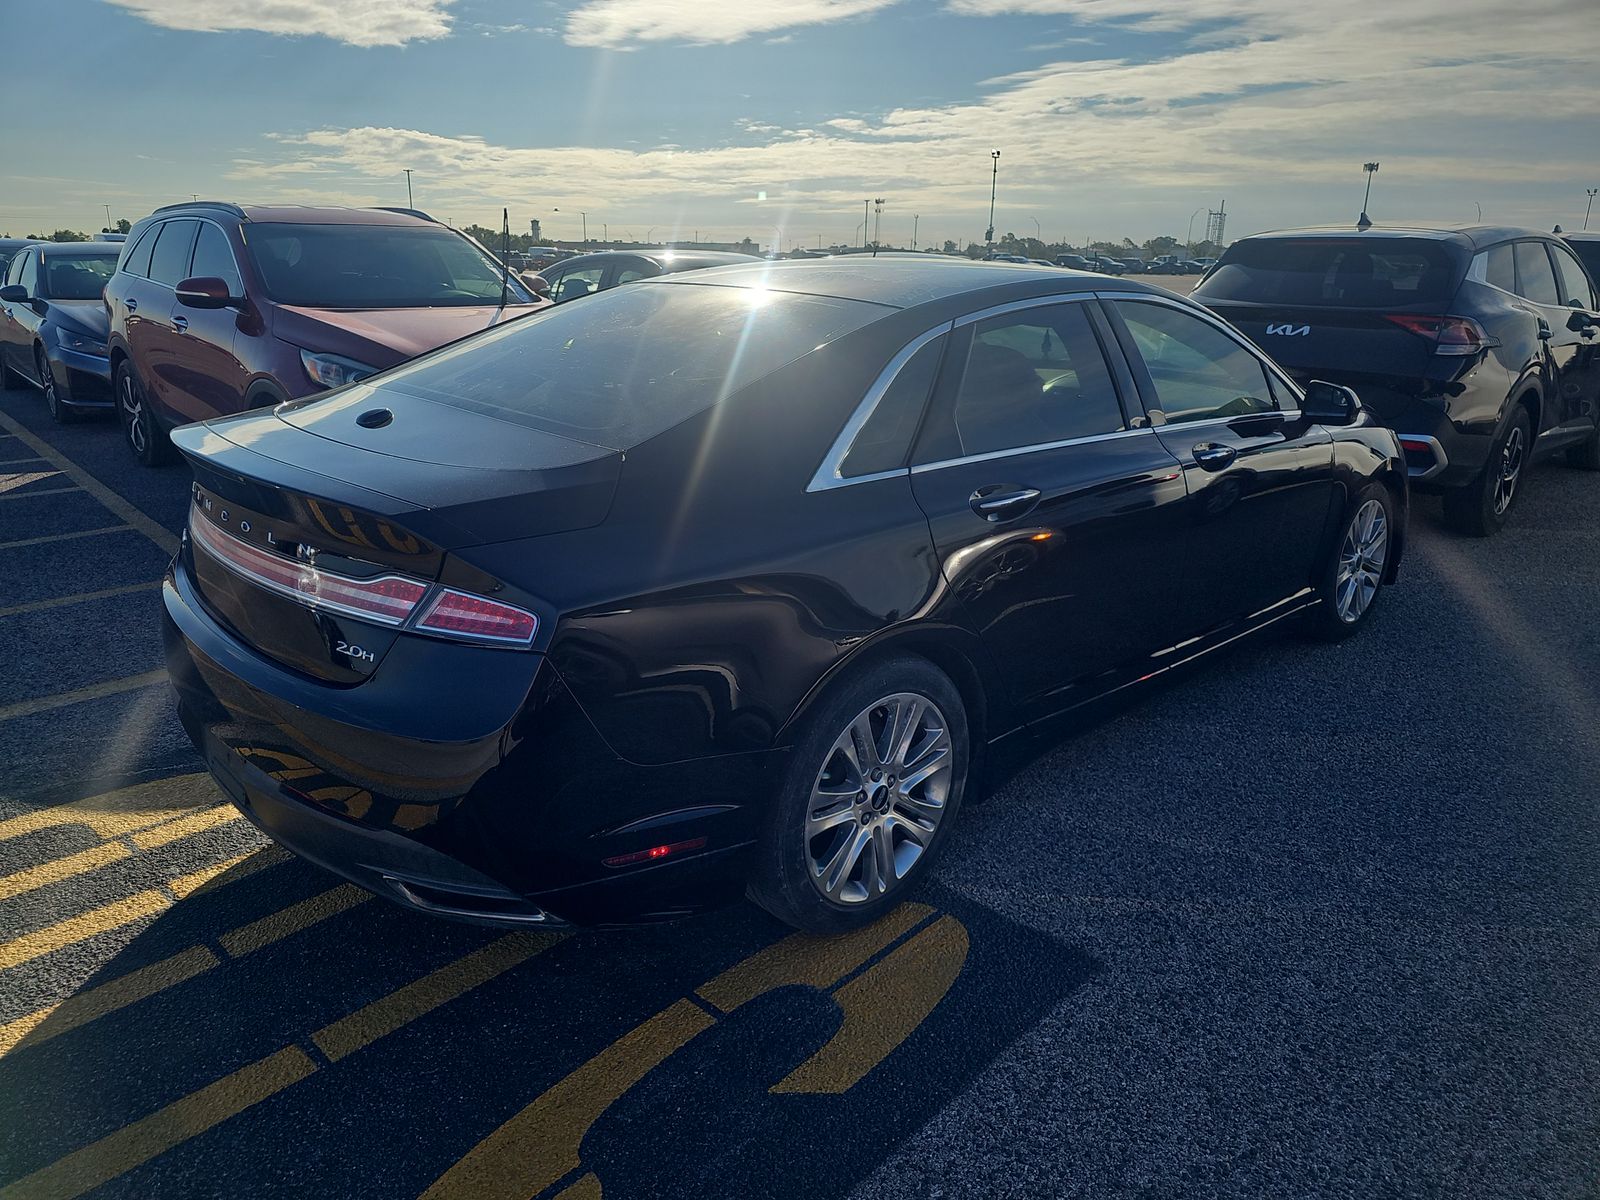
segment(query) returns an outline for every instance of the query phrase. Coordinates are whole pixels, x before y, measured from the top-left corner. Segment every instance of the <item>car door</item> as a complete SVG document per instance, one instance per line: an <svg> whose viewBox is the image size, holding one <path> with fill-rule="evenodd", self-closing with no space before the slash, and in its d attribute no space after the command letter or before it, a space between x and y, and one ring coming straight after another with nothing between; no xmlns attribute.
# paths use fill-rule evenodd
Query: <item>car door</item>
<svg viewBox="0 0 1600 1200"><path fill-rule="evenodd" d="M199 221L189 218L176 218L164 222L154 243L147 282L137 289L137 336L130 325L128 336L148 398L167 424L182 423L203 418L183 385L192 367L188 345L173 316L180 315L174 289L177 283L187 277Z"/></svg>
<svg viewBox="0 0 1600 1200"><path fill-rule="evenodd" d="M1559 313L1566 339L1570 339L1572 350L1564 365L1559 385L1564 396L1568 421L1587 431L1600 419L1600 327L1600 301L1593 282L1576 256L1562 244L1546 243L1557 268L1558 295L1565 313Z"/></svg>
<svg viewBox="0 0 1600 1200"><path fill-rule="evenodd" d="M1198 634L1229 621L1251 616L1310 586L1322 548L1334 490L1331 434L1299 414L1297 393L1224 323L1185 305L1151 296L1110 301L1108 305L1162 444L1180 461L1187 486L1188 558L1183 614L1190 627L1178 632Z"/></svg>
<svg viewBox="0 0 1600 1200"><path fill-rule="evenodd" d="M23 353L28 344L25 321L31 310L28 301L7 301L0 305L0 357L6 365L29 379L35 378L36 373L30 357ZM37 280L34 267L35 251L30 248L21 251L11 260L4 281L6 285L23 287L30 298L36 294Z"/></svg>
<svg viewBox="0 0 1600 1200"><path fill-rule="evenodd" d="M175 393L172 406L193 419L207 419L244 410L248 374L234 352L240 314L236 308L196 308L177 303L173 311L174 345L181 345L184 353L169 375ZM232 297L243 298L244 285L225 232L214 222L201 220L186 277L222 278Z"/></svg>
<svg viewBox="0 0 1600 1200"><path fill-rule="evenodd" d="M1544 445L1549 446L1552 440L1561 441L1585 420L1580 403L1567 394L1564 383L1568 382L1580 342L1577 334L1566 327L1570 313L1561 302L1554 266L1543 241L1524 240L1512 243L1517 284L1516 290L1537 320L1539 337L1543 347L1545 386L1536 438L1545 438Z"/></svg>
<svg viewBox="0 0 1600 1200"><path fill-rule="evenodd" d="M926 516L946 581L970 627L987 645L1024 718L1041 718L1113 686L1118 668L1138 661L1165 642L1165 615L1181 591L1183 482L1180 466L1150 429L1122 363L1104 352L1110 333L1091 298L1049 297L971 315L957 322L913 462L913 491Z"/></svg>

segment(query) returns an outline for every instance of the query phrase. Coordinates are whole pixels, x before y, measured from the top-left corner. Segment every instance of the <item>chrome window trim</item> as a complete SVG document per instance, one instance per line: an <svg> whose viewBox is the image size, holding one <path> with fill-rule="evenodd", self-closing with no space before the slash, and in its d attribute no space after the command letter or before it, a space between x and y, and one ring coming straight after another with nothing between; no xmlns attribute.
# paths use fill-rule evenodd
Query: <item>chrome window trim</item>
<svg viewBox="0 0 1600 1200"><path fill-rule="evenodd" d="M1091 292L1071 292L1028 298L996 305L958 317L952 323L952 328L958 328L997 316L1038 307L1075 303L1085 303L1097 296Z"/></svg>
<svg viewBox="0 0 1600 1200"><path fill-rule="evenodd" d="M827 451L805 491L810 493L879 480L907 474L909 469L904 467L857 476L846 477L841 474L842 465L857 436L870 418L900 372L915 354L933 340L950 332L955 322L947 321L923 333L904 346L888 363L868 390Z"/></svg>
<svg viewBox="0 0 1600 1200"><path fill-rule="evenodd" d="M1022 455L1155 433L1157 429L1148 426L1121 430L1106 433L1025 446L914 465L910 468L911 474L922 474L940 470L950 467L1014 457Z"/></svg>

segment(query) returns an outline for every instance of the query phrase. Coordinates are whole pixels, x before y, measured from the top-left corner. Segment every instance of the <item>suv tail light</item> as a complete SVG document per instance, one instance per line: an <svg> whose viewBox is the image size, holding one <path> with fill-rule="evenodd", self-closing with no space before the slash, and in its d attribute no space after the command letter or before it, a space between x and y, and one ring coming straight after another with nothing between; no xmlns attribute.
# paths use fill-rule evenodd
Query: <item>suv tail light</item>
<svg viewBox="0 0 1600 1200"><path fill-rule="evenodd" d="M1471 318L1452 316L1427 316L1412 314L1387 314L1386 319L1410 332L1434 341L1434 352L1441 355L1467 356L1475 355L1490 344L1490 338L1480 324Z"/></svg>
<svg viewBox="0 0 1600 1200"><path fill-rule="evenodd" d="M219 529L195 509L188 524L193 541L224 566L258 586L312 608L330 610L391 627L404 628L456 640L527 646L538 628L536 615L510 605L399 575L357 578L329 571L258 548Z"/></svg>

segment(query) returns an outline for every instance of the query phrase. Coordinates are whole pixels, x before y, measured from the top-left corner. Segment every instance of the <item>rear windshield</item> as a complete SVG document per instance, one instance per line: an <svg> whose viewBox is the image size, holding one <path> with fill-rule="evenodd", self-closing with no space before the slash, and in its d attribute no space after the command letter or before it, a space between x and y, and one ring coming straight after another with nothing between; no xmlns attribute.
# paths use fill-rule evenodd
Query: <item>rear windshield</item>
<svg viewBox="0 0 1600 1200"><path fill-rule="evenodd" d="M625 449L667 429L812 350L885 314L884 308L860 302L739 288L665 284L644 284L602 292L520 320L429 355L378 379L378 386L612 449Z"/></svg>
<svg viewBox="0 0 1600 1200"><path fill-rule="evenodd" d="M1462 267L1444 244L1433 240L1396 238L1299 240L1270 238L1233 245L1213 275L1202 284L1197 297L1207 301L1257 301L1301 306L1386 307L1447 303L1459 284Z"/></svg>
<svg viewBox="0 0 1600 1200"><path fill-rule="evenodd" d="M503 269L464 237L440 226L249 224L245 231L248 252L269 297L281 304L333 309L376 309L480 306L500 303ZM533 298L512 274L507 291L511 303L530 303Z"/></svg>
<svg viewBox="0 0 1600 1200"><path fill-rule="evenodd" d="M44 270L41 293L44 298L62 300L92 300L100 297L116 266L119 251L111 250L103 255L65 254L46 252L42 255Z"/></svg>

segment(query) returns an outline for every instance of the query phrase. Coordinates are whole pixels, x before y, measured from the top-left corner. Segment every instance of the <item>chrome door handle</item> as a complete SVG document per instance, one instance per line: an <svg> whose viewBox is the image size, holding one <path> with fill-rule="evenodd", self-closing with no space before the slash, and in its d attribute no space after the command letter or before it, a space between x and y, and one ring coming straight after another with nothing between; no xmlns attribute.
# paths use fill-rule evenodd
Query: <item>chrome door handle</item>
<svg viewBox="0 0 1600 1200"><path fill-rule="evenodd" d="M1041 497L1040 489L1029 488L1009 488L1005 485L991 485L974 492L969 500L972 510L992 523L1020 516L1031 509Z"/></svg>
<svg viewBox="0 0 1600 1200"><path fill-rule="evenodd" d="M182 316L174 316L173 323L177 331L181 333L187 330L188 326L188 319Z"/></svg>
<svg viewBox="0 0 1600 1200"><path fill-rule="evenodd" d="M138 301L133 298L128 298L125 303L128 311L132 312L138 310Z"/></svg>
<svg viewBox="0 0 1600 1200"><path fill-rule="evenodd" d="M1193 449L1194 458L1197 464L1207 471L1219 471L1231 465L1237 459L1237 450L1233 447L1216 443L1198 443Z"/></svg>

